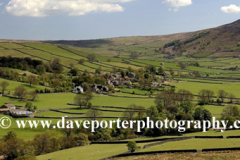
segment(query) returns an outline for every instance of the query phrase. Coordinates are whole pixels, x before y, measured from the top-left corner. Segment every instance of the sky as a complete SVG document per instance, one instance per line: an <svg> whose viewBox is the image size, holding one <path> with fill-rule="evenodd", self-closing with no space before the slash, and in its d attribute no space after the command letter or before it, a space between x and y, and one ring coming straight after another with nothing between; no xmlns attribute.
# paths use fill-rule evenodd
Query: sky
<svg viewBox="0 0 240 160"><path fill-rule="evenodd" d="M80 40L106 38L117 37L134 36L163 35L175 33L194 31L210 28L233 22L240 19L240 0L0 0L0 39L44 40Z"/></svg>

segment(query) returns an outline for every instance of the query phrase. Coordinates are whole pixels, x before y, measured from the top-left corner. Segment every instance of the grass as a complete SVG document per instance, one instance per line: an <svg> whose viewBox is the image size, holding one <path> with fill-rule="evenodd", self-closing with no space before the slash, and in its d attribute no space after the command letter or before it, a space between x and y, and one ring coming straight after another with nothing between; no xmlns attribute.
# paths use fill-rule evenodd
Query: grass
<svg viewBox="0 0 240 160"><path fill-rule="evenodd" d="M191 149L195 149L199 150L209 148L215 148L240 147L240 140L238 139L189 139L191 140L187 140L172 142L168 142L162 145L158 145L136 151L139 152L156 151L161 150L172 150Z"/></svg>
<svg viewBox="0 0 240 160"><path fill-rule="evenodd" d="M0 78L0 83L3 81L7 81L9 84L9 86L7 86L7 90L4 92L6 93L10 92L13 93L16 87L21 86L25 87L28 91L32 91L36 89L45 89L46 87L38 85L34 85L30 86L30 85L26 83L20 82L9 80L4 79Z"/></svg>
<svg viewBox="0 0 240 160"><path fill-rule="evenodd" d="M217 96L217 92L220 90L224 90L229 93L232 93L237 96L236 97L240 98L240 93L238 91L240 88L240 83L235 83L219 84L200 83L196 82L182 82L178 83L175 83L176 88L177 90L184 89L191 91L194 94L198 94L199 91L203 89L207 89L211 90L215 92L215 96Z"/></svg>
<svg viewBox="0 0 240 160"><path fill-rule="evenodd" d="M135 103L133 104L144 106L142 107L148 108L153 105L154 105L154 99L147 99L135 98L131 98L115 97L103 96L99 96L97 97L92 99L91 101L93 105L108 106L113 106L126 107L130 104L131 104Z"/></svg>
<svg viewBox="0 0 240 160"><path fill-rule="evenodd" d="M127 151L127 149L126 144L109 144L111 145L105 144L107 145L91 145L80 147L69 149L64 150L48 154L39 156L36 158L39 160L44 160L48 159L55 160L77 160L81 159L88 160L98 160L107 157L122 153Z"/></svg>
<svg viewBox="0 0 240 160"><path fill-rule="evenodd" d="M72 108L72 106L66 104L73 101L75 94L69 93L55 93L51 94L39 94L39 98L32 103L37 106L37 110L51 109L64 108ZM19 102L15 102L13 103L19 105L24 106L26 102L21 102L17 101Z"/></svg>

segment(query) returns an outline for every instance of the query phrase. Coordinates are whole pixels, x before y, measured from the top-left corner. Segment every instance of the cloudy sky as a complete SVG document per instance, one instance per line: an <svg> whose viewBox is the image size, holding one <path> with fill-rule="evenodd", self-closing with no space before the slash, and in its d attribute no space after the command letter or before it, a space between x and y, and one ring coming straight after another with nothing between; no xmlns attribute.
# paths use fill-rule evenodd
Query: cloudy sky
<svg viewBox="0 0 240 160"><path fill-rule="evenodd" d="M194 31L218 26L223 24L230 23L239 19L240 15L240 0L0 0L0 39L15 39L38 40L58 40L62 39L67 40L93 39L102 38L126 36L151 35L161 35L181 32Z"/></svg>

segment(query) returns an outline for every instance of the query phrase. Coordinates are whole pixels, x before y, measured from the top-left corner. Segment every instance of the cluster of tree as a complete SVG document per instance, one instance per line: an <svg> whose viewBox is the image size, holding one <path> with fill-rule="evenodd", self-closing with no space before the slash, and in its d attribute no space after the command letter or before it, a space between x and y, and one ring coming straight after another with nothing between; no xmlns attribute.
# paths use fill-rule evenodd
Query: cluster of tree
<svg viewBox="0 0 240 160"><path fill-rule="evenodd" d="M2 69L1 67L0 70L0 77L6 79L17 81L22 81L23 77L22 77L16 72L11 71Z"/></svg>
<svg viewBox="0 0 240 160"><path fill-rule="evenodd" d="M191 92L187 90L182 89L180 90L176 93L171 90L165 90L160 93L156 95L155 100L156 105L159 107L163 106L164 107L172 105L179 105L183 103L185 101L192 101L193 97L194 97L192 93Z"/></svg>
<svg viewBox="0 0 240 160"><path fill-rule="evenodd" d="M98 74L92 75L90 75L86 70L84 73L80 74L72 79L72 81L77 87L77 85L81 85L82 86L85 82L85 84L87 83L92 84L94 83L104 85L106 84L106 78L110 77L109 76L108 72L104 77L100 77Z"/></svg>
<svg viewBox="0 0 240 160"><path fill-rule="evenodd" d="M25 109L28 111L33 111L37 110L37 106L33 105L33 103L31 102L27 102L25 105Z"/></svg>
<svg viewBox="0 0 240 160"><path fill-rule="evenodd" d="M228 106L224 108L221 114L221 119L224 120L228 121L228 125L227 127L233 126L235 121L240 119L240 111L238 107L236 106Z"/></svg>
<svg viewBox="0 0 240 160"><path fill-rule="evenodd" d="M39 155L54 152L60 150L66 149L79 146L89 145L90 143L88 139L88 135L78 132L74 132L67 130L63 130L64 135L62 133L58 131L51 130L40 134L37 134L32 141L25 141L17 137L17 134L13 131L8 132L7 135L0 139L0 155L4 156L5 159L10 160L24 160L28 159L35 160L37 155Z"/></svg>
<svg viewBox="0 0 240 160"><path fill-rule="evenodd" d="M22 58L17 57L13 57L9 56L10 57L0 57L0 67L17 68L15 69L26 70L36 74L42 74L46 72L61 73L62 73L63 69L62 65L60 64L60 60L59 58L55 58L48 63L44 63L43 61L39 60L35 60L28 57ZM8 75L10 74L4 73Z"/></svg>
<svg viewBox="0 0 240 160"><path fill-rule="evenodd" d="M179 65L181 69L185 69L188 65L187 63L184 63L180 61L179 63L178 61L178 65Z"/></svg>
<svg viewBox="0 0 240 160"><path fill-rule="evenodd" d="M82 106L85 106L85 108L91 108L92 105L91 102L89 102L93 97L93 95L91 91L90 90L89 88L88 90L83 93L76 94L76 96L74 98L74 103L82 108Z"/></svg>
<svg viewBox="0 0 240 160"><path fill-rule="evenodd" d="M199 107L196 108L194 104L191 102L193 98L193 97L192 93L186 90L179 90L178 94L173 92L174 91L164 91L156 96L155 101L156 106L152 106L147 109L141 106L138 106L134 104L129 105L126 109L123 115L127 120L142 120L146 122L146 117L148 117L155 122L158 120L162 120L163 122L167 117L169 121L170 120L177 120L175 121L184 120L210 120L211 122L211 113L207 110L203 108ZM141 134L145 135L146 136L160 136L174 133L178 133L177 129L166 128L156 129L158 128L155 128L151 129L143 129ZM194 129L193 124L190 129L186 130L186 132L199 131L199 129Z"/></svg>
<svg viewBox="0 0 240 160"><path fill-rule="evenodd" d="M199 71L191 71L193 72L188 74L191 76L196 77L201 77L201 73L200 75Z"/></svg>
<svg viewBox="0 0 240 160"><path fill-rule="evenodd" d="M167 118L169 121L174 120L178 121L181 120L198 120L200 121L205 120L209 120L211 121L212 116L210 112L207 110L203 108L195 108L195 107L191 102L187 101L186 101L181 104L182 105L176 106L172 105L161 108L162 107L153 106L149 107L146 111L142 111L143 115L140 119L139 116L139 111L135 110L134 115L131 111L131 116L132 116L131 120L141 120L145 121L145 124L147 122L146 117L150 117L150 118L154 123L159 120L163 121ZM157 128L143 129L141 133L142 135L149 136L159 136L171 134L175 134L179 133L177 129L175 129L163 127L164 128ZM200 129L195 129L191 123L191 128L187 128L187 126L183 126L185 127L185 132L189 132L200 131ZM130 116L125 118L130 120ZM132 132L132 133L127 136L129 136L135 132Z"/></svg>
<svg viewBox="0 0 240 160"><path fill-rule="evenodd" d="M89 60L90 61L92 62L96 60L96 55L94 54L89 54L87 57Z"/></svg>
<svg viewBox="0 0 240 160"><path fill-rule="evenodd" d="M199 91L198 96L199 100L199 104L203 104L201 105L212 103L214 102L213 98L215 98L214 95L215 95L214 91L213 91L206 89L201 89L203 90ZM227 92L223 90L219 90L217 95L218 97L219 98L215 101L218 103L224 103L225 98L226 99L229 99L229 102L232 103L233 103L233 101L236 97L235 95L231 93L227 93Z"/></svg>
<svg viewBox="0 0 240 160"><path fill-rule="evenodd" d="M32 101L36 100L37 97L38 99L38 93L35 91L30 91L28 92L23 86L19 86L15 88L13 95L20 99L22 101L26 99L30 99Z"/></svg>
<svg viewBox="0 0 240 160"><path fill-rule="evenodd" d="M191 62L190 61L189 66L194 66L199 67L200 66L199 62Z"/></svg>
<svg viewBox="0 0 240 160"><path fill-rule="evenodd" d="M16 68L17 69L26 70L37 69L37 67L44 64L41 60L33 60L27 57L23 58L13 57L10 56L6 57L0 57L0 67Z"/></svg>

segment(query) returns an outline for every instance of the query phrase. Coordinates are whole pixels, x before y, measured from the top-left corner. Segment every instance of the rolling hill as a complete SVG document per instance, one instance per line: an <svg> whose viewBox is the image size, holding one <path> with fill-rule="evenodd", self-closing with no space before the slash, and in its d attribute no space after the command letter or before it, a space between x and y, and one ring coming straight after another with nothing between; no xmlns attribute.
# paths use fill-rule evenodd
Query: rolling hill
<svg viewBox="0 0 240 160"><path fill-rule="evenodd" d="M48 43L62 45L66 45L85 52L99 54L107 56L119 56L124 58L128 58L131 53L135 52L141 57L156 55L164 55L168 54L175 55L183 55L191 57L196 57L200 58L205 57L224 57L235 56L240 54L240 19L232 23L209 29L193 32L173 34L169 35L155 36L149 36L127 37L113 38L92 40L88 40L64 41L65 40L57 41L44 41L44 43Z"/></svg>

